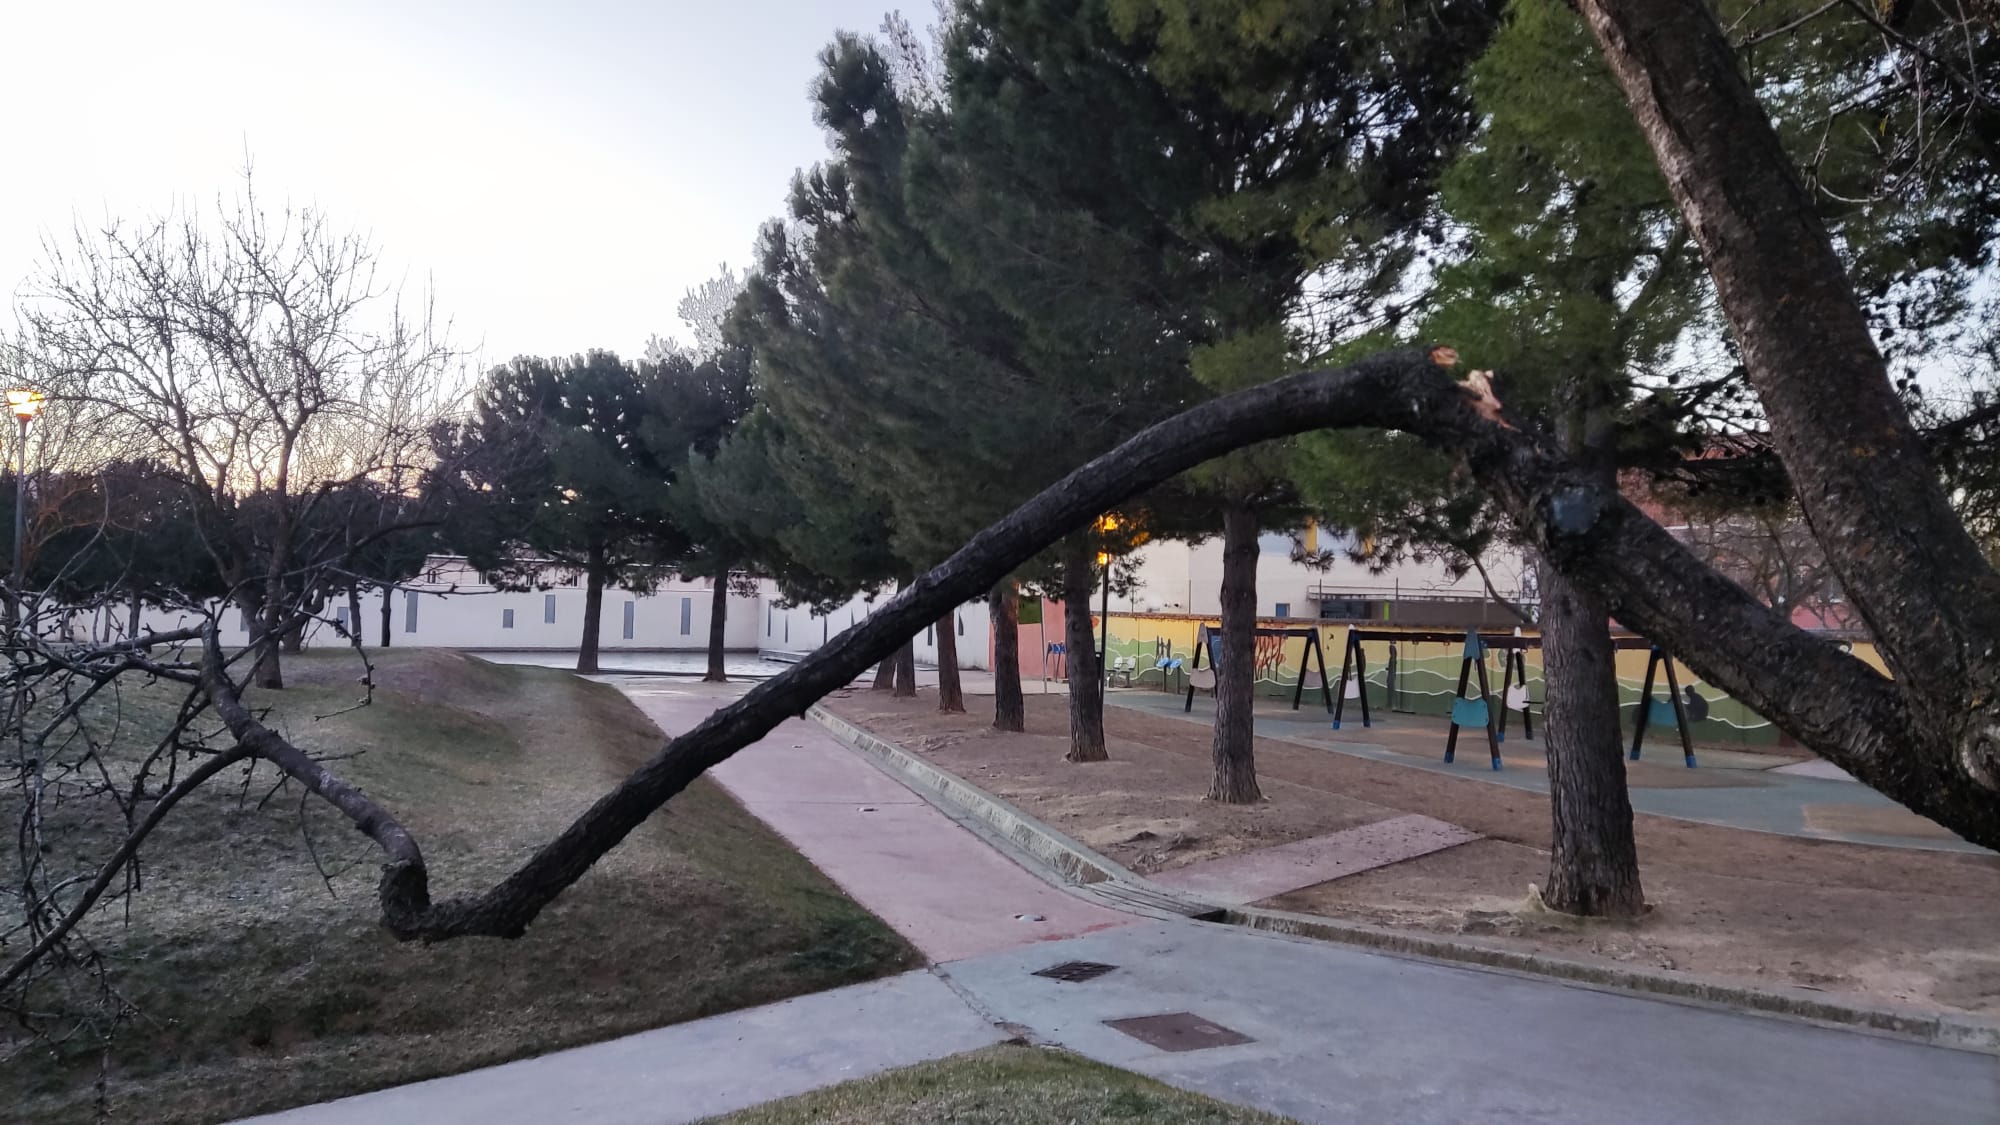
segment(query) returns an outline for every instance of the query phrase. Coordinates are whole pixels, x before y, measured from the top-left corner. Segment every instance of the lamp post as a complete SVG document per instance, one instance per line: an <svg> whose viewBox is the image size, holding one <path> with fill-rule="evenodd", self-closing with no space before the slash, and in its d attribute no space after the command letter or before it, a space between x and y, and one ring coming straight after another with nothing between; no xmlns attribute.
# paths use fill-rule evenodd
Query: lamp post
<svg viewBox="0 0 2000 1125"><path fill-rule="evenodd" d="M46 398L41 392L24 387L6 391L7 405L18 422L18 448L12 565L10 573L11 595L9 601L10 611L16 607L24 579L24 554L27 454L26 442L30 423L37 415Z"/></svg>
<svg viewBox="0 0 2000 1125"><path fill-rule="evenodd" d="M1097 560L1104 573L1100 620L1099 673L1105 684L1109 683L1108 629L1109 621L1109 605L1112 557L1108 550L1098 552ZM1096 523L1097 530L1107 535L1120 527L1116 516L1107 513ZM1104 545L1108 548L1108 538Z"/></svg>

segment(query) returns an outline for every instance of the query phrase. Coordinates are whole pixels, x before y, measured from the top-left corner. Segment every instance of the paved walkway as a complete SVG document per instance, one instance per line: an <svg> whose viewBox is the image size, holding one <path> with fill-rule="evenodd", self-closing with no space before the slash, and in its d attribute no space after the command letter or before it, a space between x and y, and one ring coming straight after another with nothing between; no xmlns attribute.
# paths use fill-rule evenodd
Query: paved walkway
<svg viewBox="0 0 2000 1125"><path fill-rule="evenodd" d="M866 904L942 958L931 970L258 1119L271 1125L373 1125L377 1123L669 1125L995 1042L1015 1032L1197 1091L1318 1124L1536 1122L1554 1125L1721 1123L1859 1125L1908 1120L2000 1125L2000 1063L1993 1058L1807 1025L1608 993L1531 978L1406 959L1197 922L1137 920L1070 899L912 797L879 787L873 766L803 725L791 724L730 762L722 780ZM1190 1051L1162 1050L1105 1022L1184 1013L1238 1034L1242 1041ZM715 687L677 688L651 680L620 684L672 730L722 698ZM1115 966L1096 979L1074 984L1034 974L1069 960ZM1044 923L1015 920L1032 909Z"/></svg>
<svg viewBox="0 0 2000 1125"><path fill-rule="evenodd" d="M1697 755L1706 784L1686 787L1634 785L1629 790L1635 811L1690 821L1802 837L1925 850L1985 852L1916 816L1869 788L1830 775L1826 770L1774 769L1779 763L1767 755L1701 750ZM1517 727L1501 746L1504 770L1492 771L1483 731L1462 732L1455 764L1442 762L1446 725L1442 719L1404 715L1377 716L1373 727L1363 728L1351 703L1342 731L1333 731L1323 708L1310 700L1296 712L1285 702L1260 700L1256 721L1260 736L1418 769L1541 793L1549 791L1540 740L1523 740ZM1142 690L1114 690L1106 694L1107 704L1207 726L1213 723L1212 699L1197 697L1192 712L1183 712L1184 695ZM1647 741L1642 760L1677 771L1683 768L1678 743L1668 747L1669 735Z"/></svg>
<svg viewBox="0 0 2000 1125"><path fill-rule="evenodd" d="M860 756L849 751L817 724L794 718L711 772L713 777L853 897L899 931L932 961L951 961L1031 942L1063 938L1129 922L1132 918L1071 896L1013 862ZM651 678L609 677L669 735L690 728L744 688L739 685L678 684Z"/></svg>

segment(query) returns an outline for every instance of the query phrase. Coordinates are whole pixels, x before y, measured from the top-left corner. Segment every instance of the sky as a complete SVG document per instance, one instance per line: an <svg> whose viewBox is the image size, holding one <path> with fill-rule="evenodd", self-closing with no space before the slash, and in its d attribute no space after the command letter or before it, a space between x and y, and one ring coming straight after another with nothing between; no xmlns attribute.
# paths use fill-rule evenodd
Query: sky
<svg viewBox="0 0 2000 1125"><path fill-rule="evenodd" d="M225 0L9 0L0 7L0 291L14 295L35 270L45 236L67 241L73 223L156 213L179 203L206 206L238 188L247 155L264 199L316 204L337 226L369 233L381 250L389 280L430 287L457 343L493 363L518 354L564 354L602 346L634 357L654 332L687 337L673 310L683 292L729 265L748 266L758 224L780 213L790 174L825 153L807 101L817 52L840 29L874 32L894 0L540 0L272 0L263 4ZM928 3L917 0L912 21L926 23Z"/></svg>

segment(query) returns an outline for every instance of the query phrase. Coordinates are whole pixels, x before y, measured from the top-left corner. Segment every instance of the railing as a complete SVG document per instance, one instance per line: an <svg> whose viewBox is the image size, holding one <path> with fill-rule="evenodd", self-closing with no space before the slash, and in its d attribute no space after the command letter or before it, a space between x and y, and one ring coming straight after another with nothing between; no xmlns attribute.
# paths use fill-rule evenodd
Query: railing
<svg viewBox="0 0 2000 1125"><path fill-rule="evenodd" d="M1317 584L1308 589L1308 600L1316 605L1319 620L1381 623L1407 626L1512 627L1523 623L1517 613L1487 596L1428 592L1404 592L1398 589L1347 587ZM1536 604L1528 600L1517 604L1532 616Z"/></svg>

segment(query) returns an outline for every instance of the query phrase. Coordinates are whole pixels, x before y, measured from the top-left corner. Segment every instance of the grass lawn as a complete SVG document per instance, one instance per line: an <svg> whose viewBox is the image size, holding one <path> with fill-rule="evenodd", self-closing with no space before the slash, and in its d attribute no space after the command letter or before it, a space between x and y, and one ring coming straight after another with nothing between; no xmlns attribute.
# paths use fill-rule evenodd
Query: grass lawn
<svg viewBox="0 0 2000 1125"><path fill-rule="evenodd" d="M160 1122L220 1121L476 1067L883 975L918 962L910 948L711 783L697 782L570 889L520 940L464 939L433 946L396 943L377 925L378 852L334 814L285 786L269 768L217 779L174 812L145 852L144 884L129 915L99 916L93 934L113 963L113 982L137 1011L101 1041L102 1020L59 1043L0 1028L0 1082L7 1120L91 1121L100 1077L113 1120ZM658 746L659 734L616 690L550 670L489 664L451 652L381 652L375 705L331 716L357 699L359 666L350 653L289 657L286 691L254 695L276 726L311 752L357 754L334 767L397 813L424 847L435 897L488 887ZM126 691L122 721L132 730L155 728L169 717L179 693L158 687ZM119 825L85 819L64 826L79 857L105 853ZM40 989L37 1007L78 1019L101 1010L93 993ZM308 839L331 875L331 892L312 861Z"/></svg>
<svg viewBox="0 0 2000 1125"><path fill-rule="evenodd" d="M1010 1045L1003 1045L850 1082L710 1120L705 1125L919 1125L948 1122L960 1125L1040 1125L1046 1123L1126 1121L1151 1125L1281 1125L1289 1119L1229 1105L1061 1051Z"/></svg>

